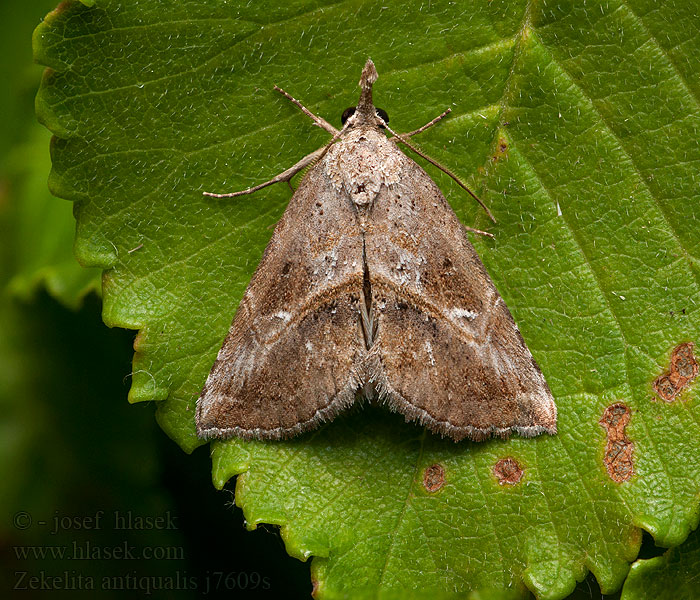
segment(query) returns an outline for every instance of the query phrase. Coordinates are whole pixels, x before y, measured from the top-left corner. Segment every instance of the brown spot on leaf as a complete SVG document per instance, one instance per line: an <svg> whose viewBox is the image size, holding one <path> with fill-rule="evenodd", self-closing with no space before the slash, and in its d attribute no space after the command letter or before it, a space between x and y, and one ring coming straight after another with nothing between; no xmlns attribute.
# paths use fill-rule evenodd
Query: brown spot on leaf
<svg viewBox="0 0 700 600"><path fill-rule="evenodd" d="M521 481L523 474L523 470L517 461L511 457L507 457L499 460L493 467L493 473L498 480L500 485L515 485Z"/></svg>
<svg viewBox="0 0 700 600"><path fill-rule="evenodd" d="M634 469L632 457L634 445L626 434L625 429L630 420L631 412L627 406L621 403L615 403L606 408L599 422L607 431L607 444L604 459L608 474L613 481L620 483L627 481L634 475Z"/></svg>
<svg viewBox="0 0 700 600"><path fill-rule="evenodd" d="M508 144L506 139L500 136L499 138L495 154L492 157L492 159L495 163L504 158L507 158L508 148L509 150Z"/></svg>
<svg viewBox="0 0 700 600"><path fill-rule="evenodd" d="M65 12L70 8L71 8L73 3L68 0L64 0L58 4L58 6L50 13L48 13L52 16L57 16L61 15L61 13Z"/></svg>
<svg viewBox="0 0 700 600"><path fill-rule="evenodd" d="M694 343L690 342L686 342L676 347L672 352L670 364L670 371L661 375L654 381L653 386L656 392L663 401L672 402L681 391L687 387L691 381L697 377L698 373L698 364L693 353Z"/></svg>
<svg viewBox="0 0 700 600"><path fill-rule="evenodd" d="M312 577L312 592L311 594L312 598L317 598L318 593L320 588L320 581Z"/></svg>
<svg viewBox="0 0 700 600"><path fill-rule="evenodd" d="M444 486L445 480L445 469L441 464L436 463L426 468L423 478L423 484L425 489L431 493L436 492Z"/></svg>

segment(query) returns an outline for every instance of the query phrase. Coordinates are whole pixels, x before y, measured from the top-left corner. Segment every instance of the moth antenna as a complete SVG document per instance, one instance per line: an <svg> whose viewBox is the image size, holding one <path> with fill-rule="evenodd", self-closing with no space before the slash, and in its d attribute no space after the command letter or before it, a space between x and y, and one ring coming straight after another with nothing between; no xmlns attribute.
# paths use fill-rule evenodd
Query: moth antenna
<svg viewBox="0 0 700 600"><path fill-rule="evenodd" d="M444 112L421 127L420 128L410 132L402 134L403 138L408 138L421 133L441 120L451 113L451 109L449 108L444 111Z"/></svg>
<svg viewBox="0 0 700 600"><path fill-rule="evenodd" d="M261 184L236 192L219 194L207 192L203 192L203 195L218 198L223 198L236 197L253 193L259 190L279 182L286 181L294 192L290 180L299 172L306 168L311 166L321 159L330 146L337 140L341 132L335 128L322 118L316 115L306 108L302 103L285 91L276 85L274 85L274 89L288 99L298 107L320 127L331 133L333 137L328 144L303 158L294 165L271 179Z"/></svg>
<svg viewBox="0 0 700 600"><path fill-rule="evenodd" d="M334 135L339 131L322 118L316 115L306 108L303 104L288 93L276 85L274 85L274 89L284 96L301 109L303 113L309 117L320 127L324 129L333 135Z"/></svg>
<svg viewBox="0 0 700 600"><path fill-rule="evenodd" d="M385 124L386 129L395 137L393 138L404 144L414 152L432 164L450 177L476 200L484 210L490 219L496 224L496 220L488 208L479 197L470 190L466 184L462 182L460 178L450 170L442 165L438 162L427 155L411 143L402 135L398 134Z"/></svg>

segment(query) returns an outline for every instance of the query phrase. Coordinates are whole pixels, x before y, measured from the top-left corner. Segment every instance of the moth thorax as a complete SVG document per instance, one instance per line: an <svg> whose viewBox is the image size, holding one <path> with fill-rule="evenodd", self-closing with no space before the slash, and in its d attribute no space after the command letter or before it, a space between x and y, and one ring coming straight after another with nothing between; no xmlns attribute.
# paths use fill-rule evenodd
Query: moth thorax
<svg viewBox="0 0 700 600"><path fill-rule="evenodd" d="M360 130L349 132L347 137L333 147L329 152L326 164L326 174L335 187L347 194L357 207L366 207L373 203L383 186L391 186L399 181L402 163L400 154L393 144L381 132L368 128L364 128Z"/></svg>

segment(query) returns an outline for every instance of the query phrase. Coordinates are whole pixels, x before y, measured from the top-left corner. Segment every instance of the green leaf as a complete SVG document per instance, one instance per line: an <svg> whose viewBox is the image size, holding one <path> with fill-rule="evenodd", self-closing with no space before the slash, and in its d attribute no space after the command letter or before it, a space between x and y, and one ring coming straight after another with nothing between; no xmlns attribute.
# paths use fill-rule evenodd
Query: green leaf
<svg viewBox="0 0 700 600"><path fill-rule="evenodd" d="M45 286L50 294L67 306L77 307L86 293L100 288L99 270L81 268L73 256L72 248L75 226L70 203L57 201L49 194L46 181L51 166L48 148L49 133L36 120L33 109L33 96L40 81L42 69L31 63L30 35L40 17L55 4L55 0L38 3L6 2L0 9L0 20L3 24L4 34L0 40L0 53L13 59L3 61L0 71L4 85L0 100L0 108L5 120L0 140L0 180L2 188L0 195L0 228L3 240L12 244L13 253L6 257L3 276L10 279L9 288L12 293L25 299L31 297L40 286Z"/></svg>
<svg viewBox="0 0 700 600"><path fill-rule="evenodd" d="M564 598L591 569L605 594L619 588L637 554L643 527L662 545L679 545L698 522L700 480L699 425L695 383L669 404L658 399L651 384L669 368L671 352L679 343L699 340L698 269L700 194L694 182L700 149L695 141L700 120L699 37L691 3L596 2L340 2L241 3L188 1L129 4L97 0L92 7L66 2L35 32L35 57L49 68L37 101L39 116L56 135L51 185L56 195L75 200L78 225L76 251L83 263L104 268L104 317L107 324L138 329L131 401L158 400L157 418L164 430L188 452L200 444L194 429L194 404L240 299L290 194L283 185L228 202L202 198L202 191L234 191L268 179L329 139L271 88L277 83L333 123L357 97L356 81L368 55L380 71L374 97L400 131L411 131L451 106L451 118L420 136L425 151L464 177L496 214L495 240L474 242L552 388L559 410L558 436L475 443L445 441L378 407L352 411L314 433L286 442L230 442L212 444L216 486L238 474L236 497L249 525L277 523L291 556L311 557L318 598L408 596L407 590L444 597L508 592L516 597ZM614 482L605 467L607 433L599 422L607 408L621 402L632 416L624 433L633 445L630 480ZM473 201L439 171L430 171L464 222L482 229L490 225ZM492 472L496 462L513 457L524 471L519 484L501 486ZM437 463L444 468L444 486L430 493L423 484L426 469Z"/></svg>
<svg viewBox="0 0 700 600"><path fill-rule="evenodd" d="M630 572L623 589L621 600L692 600L697 597L699 584L698 577L700 570L700 530L695 530L682 545L668 550L663 555L649 559L636 561L632 564Z"/></svg>

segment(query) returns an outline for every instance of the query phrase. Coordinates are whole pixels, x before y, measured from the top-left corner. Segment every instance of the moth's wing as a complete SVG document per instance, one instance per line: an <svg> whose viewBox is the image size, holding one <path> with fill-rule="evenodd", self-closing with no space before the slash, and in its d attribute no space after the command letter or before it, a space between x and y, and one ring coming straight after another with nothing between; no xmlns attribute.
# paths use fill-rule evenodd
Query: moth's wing
<svg viewBox="0 0 700 600"><path fill-rule="evenodd" d="M203 437L239 437L265 439L279 439L312 429L336 416L343 408L353 403L359 380L355 368L366 348L360 324L360 308L363 286L362 239L349 201L338 196L324 177L315 176L316 166L301 182L277 226L235 315L233 322L197 403L196 419L198 434Z"/></svg>
<svg viewBox="0 0 700 600"><path fill-rule="evenodd" d="M511 315L466 236L465 231L437 186L417 164L401 153L404 163L399 184L382 189L373 206L371 230L366 235L366 258L371 286L376 335L370 354L367 358L369 372L380 394L394 410L456 440L467 437L477 441L492 435L506 436L514 431L526 436L556 432L556 405L542 374L525 343Z"/></svg>

